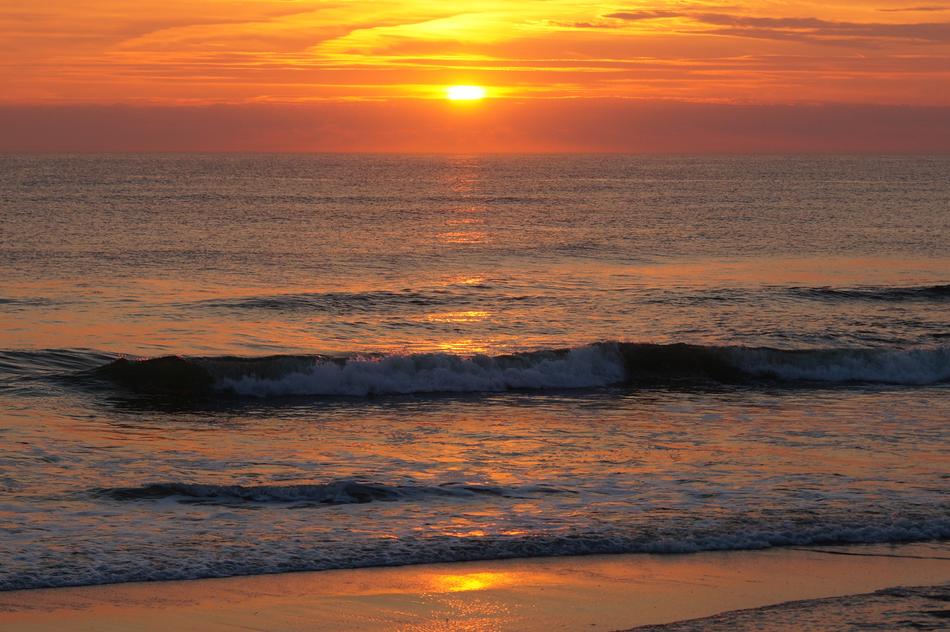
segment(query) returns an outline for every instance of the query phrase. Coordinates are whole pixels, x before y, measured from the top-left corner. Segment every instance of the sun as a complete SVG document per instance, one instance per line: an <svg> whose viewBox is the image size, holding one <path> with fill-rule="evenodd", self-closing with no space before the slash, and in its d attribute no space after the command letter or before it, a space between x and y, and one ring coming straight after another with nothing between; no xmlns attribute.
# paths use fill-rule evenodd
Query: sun
<svg viewBox="0 0 950 632"><path fill-rule="evenodd" d="M446 88L446 98L455 101L471 101L484 99L486 95L486 89L480 86L468 85L454 85Z"/></svg>

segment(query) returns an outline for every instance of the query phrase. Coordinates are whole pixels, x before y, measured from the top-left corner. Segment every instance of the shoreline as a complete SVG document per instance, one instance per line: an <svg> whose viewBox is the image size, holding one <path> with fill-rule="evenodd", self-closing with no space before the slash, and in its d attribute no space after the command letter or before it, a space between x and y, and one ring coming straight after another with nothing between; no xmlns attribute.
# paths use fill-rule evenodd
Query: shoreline
<svg viewBox="0 0 950 632"><path fill-rule="evenodd" d="M335 630L423 630L447 627L470 630L541 630L563 629L614 630L671 623L796 601L859 595L898 586L930 586L950 582L950 541L894 545L861 545L669 554L628 554L516 559L304 572L222 578L20 590L0 593L0 627L19 630L164 630L168 629Z"/></svg>

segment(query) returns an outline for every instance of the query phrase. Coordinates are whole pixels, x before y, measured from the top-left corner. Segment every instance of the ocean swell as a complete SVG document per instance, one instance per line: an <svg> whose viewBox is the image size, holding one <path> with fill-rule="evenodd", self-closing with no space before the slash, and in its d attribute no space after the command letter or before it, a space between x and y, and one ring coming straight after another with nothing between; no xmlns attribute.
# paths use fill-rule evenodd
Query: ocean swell
<svg viewBox="0 0 950 632"><path fill-rule="evenodd" d="M205 502L225 504L244 503L309 503L334 505L364 503L379 501L422 500L432 497L453 498L477 498L491 496L502 498L527 498L541 494L574 493L573 491L545 485L529 485L513 487L456 483L429 486L421 485L391 485L353 480L339 480L324 484L298 484L245 486L174 482L152 483L131 487L106 488L93 490L92 495L119 501L138 501L172 499L187 502Z"/></svg>
<svg viewBox="0 0 950 632"><path fill-rule="evenodd" d="M950 300L950 284L937 284L933 285L897 287L876 287L872 286L849 288L821 287L797 287L789 288L790 292L801 297L831 300L899 301L917 300L936 301Z"/></svg>

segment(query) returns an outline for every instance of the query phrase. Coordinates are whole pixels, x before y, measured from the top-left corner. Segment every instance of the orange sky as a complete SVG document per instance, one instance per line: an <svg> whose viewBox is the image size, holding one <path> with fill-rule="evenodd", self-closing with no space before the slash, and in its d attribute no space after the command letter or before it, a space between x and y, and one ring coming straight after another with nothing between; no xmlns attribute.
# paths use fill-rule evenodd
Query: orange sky
<svg viewBox="0 0 950 632"><path fill-rule="evenodd" d="M371 102L381 104L414 102L417 113L443 97L446 84L486 85L490 99L476 107L487 111L501 102L523 104L543 119L559 109L552 102L666 101L754 106L844 104L950 107L950 0L832 0L828 2L730 2L692 1L596 3L571 0L498 1L228 0L49 0L38 2L7 1L0 14L0 121L23 106L147 106L153 108Z"/></svg>

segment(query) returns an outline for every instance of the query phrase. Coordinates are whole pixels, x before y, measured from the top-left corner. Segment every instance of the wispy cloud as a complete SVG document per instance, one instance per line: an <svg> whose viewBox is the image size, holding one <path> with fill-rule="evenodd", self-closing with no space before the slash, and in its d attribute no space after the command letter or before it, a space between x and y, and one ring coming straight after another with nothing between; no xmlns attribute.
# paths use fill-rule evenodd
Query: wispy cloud
<svg viewBox="0 0 950 632"><path fill-rule="evenodd" d="M634 22L672 18L687 19L699 25L717 27L703 30L705 34L724 35L762 39L793 40L822 44L865 44L876 39L896 39L943 43L950 43L950 22L904 23L873 23L834 21L812 17L763 17L723 13L707 13L664 11L611 12L604 17Z"/></svg>
<svg viewBox="0 0 950 632"><path fill-rule="evenodd" d="M950 11L950 7L928 6L916 6L912 7L879 8L878 11L883 12L937 12Z"/></svg>
<svg viewBox="0 0 950 632"><path fill-rule="evenodd" d="M604 17L630 21L645 20L650 20L667 18L682 17L687 15L676 11L656 10L627 11L612 13L605 15Z"/></svg>

